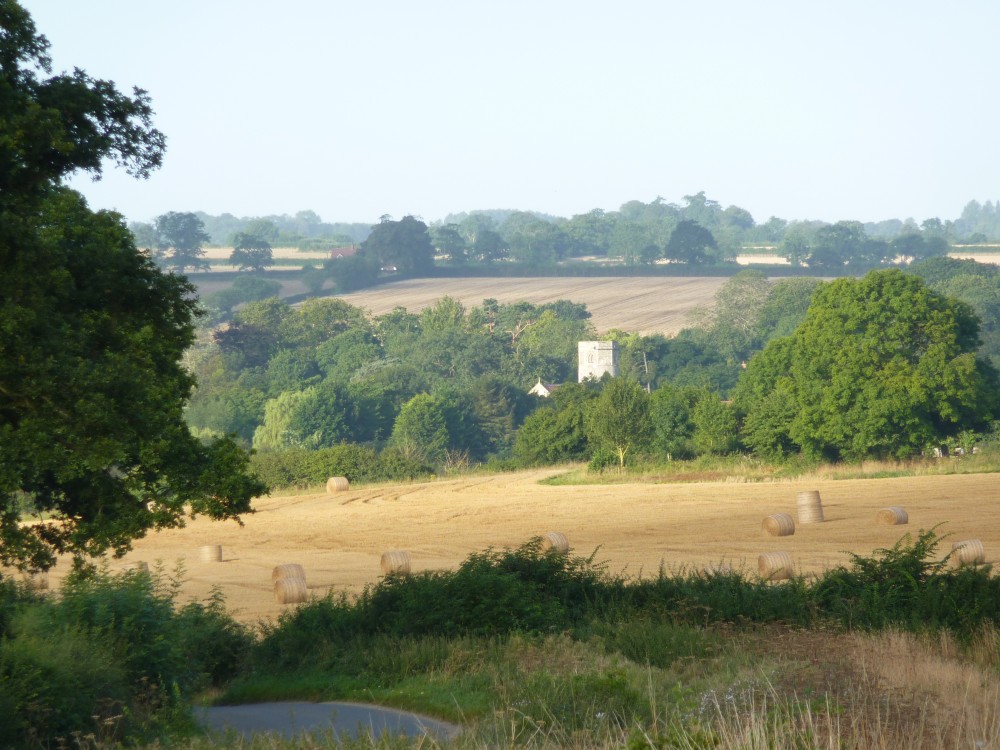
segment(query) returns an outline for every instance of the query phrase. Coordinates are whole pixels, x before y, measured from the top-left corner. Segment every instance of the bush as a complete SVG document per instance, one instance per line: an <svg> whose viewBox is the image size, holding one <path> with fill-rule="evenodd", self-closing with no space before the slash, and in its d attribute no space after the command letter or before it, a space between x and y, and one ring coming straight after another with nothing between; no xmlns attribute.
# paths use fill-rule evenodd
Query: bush
<svg viewBox="0 0 1000 750"><path fill-rule="evenodd" d="M207 604L193 602L186 605L177 612L175 625L178 635L177 650L193 665L196 684L208 684L217 687L234 678L239 674L250 654L254 641L251 631L238 623L226 612L222 595L215 592Z"/></svg>
<svg viewBox="0 0 1000 750"><path fill-rule="evenodd" d="M221 597L215 595L208 604L189 604L177 611L173 605L177 585L141 571L119 575L75 573L66 580L59 595L35 599L22 597L5 585L6 634L0 641L0 747L47 743L75 732L94 732L101 740L135 736L186 714L189 695L210 684L218 685L236 675L253 641L249 632L226 615Z"/></svg>
<svg viewBox="0 0 1000 750"><path fill-rule="evenodd" d="M852 554L851 566L831 570L819 580L812 591L818 610L848 627L878 629L892 625L913 630L945 628L960 633L971 633L987 621L1000 620L1000 579L990 575L989 566L949 570L946 560L934 561L941 538L933 530L921 530L914 540L908 533L891 548L877 550L869 557Z"/></svg>
<svg viewBox="0 0 1000 750"><path fill-rule="evenodd" d="M129 693L127 676L111 647L84 630L71 627L55 629L40 626L36 608L24 613L16 619L11 637L0 639L0 747L23 747L59 737L68 738L73 731L94 732L107 737L116 724Z"/></svg>
<svg viewBox="0 0 1000 750"><path fill-rule="evenodd" d="M378 478L387 481L410 481L422 477L426 477L434 473L434 469L430 465L416 457L410 456L396 448L386 448L379 457L377 469Z"/></svg>
<svg viewBox="0 0 1000 750"><path fill-rule="evenodd" d="M295 448L257 453L251 457L251 468L271 488L302 487L324 483L331 476L344 476L352 482L367 482L387 480L407 481L433 473L432 467L393 448L387 449L380 454L371 447L354 444L343 444L317 450Z"/></svg>

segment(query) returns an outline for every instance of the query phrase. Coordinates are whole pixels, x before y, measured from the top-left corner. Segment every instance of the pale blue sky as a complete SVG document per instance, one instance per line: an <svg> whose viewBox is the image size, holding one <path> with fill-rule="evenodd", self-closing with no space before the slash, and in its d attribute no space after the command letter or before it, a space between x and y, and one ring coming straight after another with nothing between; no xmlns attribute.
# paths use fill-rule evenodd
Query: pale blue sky
<svg viewBox="0 0 1000 750"><path fill-rule="evenodd" d="M376 221L381 214L437 220L452 212L494 208L534 210L565 216L661 196L672 203L703 189L709 198L748 209L761 223L774 214L786 219L956 218L967 201L1000 199L1000 147L997 142L1000 5L996 0L844 0L824 3L795 0L544 2L274 0L22 0L51 44L56 69L82 67L94 76L148 89L169 146L163 168L143 183L109 171L103 182L75 181L96 208L115 208L133 220L148 220L163 212L195 210L250 216L314 210L327 221Z"/></svg>

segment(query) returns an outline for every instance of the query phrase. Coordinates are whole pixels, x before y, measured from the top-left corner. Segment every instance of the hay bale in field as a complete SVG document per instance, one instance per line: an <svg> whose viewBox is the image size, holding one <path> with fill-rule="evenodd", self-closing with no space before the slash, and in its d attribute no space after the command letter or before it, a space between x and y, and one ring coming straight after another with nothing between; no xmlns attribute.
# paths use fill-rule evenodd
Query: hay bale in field
<svg viewBox="0 0 1000 750"><path fill-rule="evenodd" d="M281 578L274 581L274 595L278 604L290 604L301 603L307 601L308 597L307 587L304 578Z"/></svg>
<svg viewBox="0 0 1000 750"><path fill-rule="evenodd" d="M824 522L823 510L819 491L803 491L796 494L798 520L800 524L820 523Z"/></svg>
<svg viewBox="0 0 1000 750"><path fill-rule="evenodd" d="M411 564L409 552L402 550L392 550L382 554L381 559L381 569L385 575L395 574L400 575L405 575L411 573Z"/></svg>
<svg viewBox="0 0 1000 750"><path fill-rule="evenodd" d="M336 477L330 477L326 484L326 490L328 494L334 494L348 491L350 488L350 481L345 477L340 476Z"/></svg>
<svg viewBox="0 0 1000 750"><path fill-rule="evenodd" d="M980 540L976 539L959 541L952 544L952 564L958 567L981 564L985 562L985 552L983 544Z"/></svg>
<svg viewBox="0 0 1000 750"><path fill-rule="evenodd" d="M769 515L762 521L762 530L772 536L784 536L793 535L795 531L794 521L789 514L781 513Z"/></svg>
<svg viewBox="0 0 1000 750"><path fill-rule="evenodd" d="M889 506L879 510L876 515L876 523L879 525L903 525L908 523L908 514L901 506Z"/></svg>
<svg viewBox="0 0 1000 750"><path fill-rule="evenodd" d="M569 546L566 536L559 532L551 531L542 536L542 551L554 551L561 554L568 554Z"/></svg>
<svg viewBox="0 0 1000 750"><path fill-rule="evenodd" d="M785 580L791 578L793 574L792 561L790 553L782 551L770 552L761 554L758 558L758 567L760 576L766 580L772 581L779 580Z"/></svg>
<svg viewBox="0 0 1000 750"><path fill-rule="evenodd" d="M203 545L199 551L201 562L222 562L222 545L214 544L212 545Z"/></svg>
<svg viewBox="0 0 1000 750"><path fill-rule="evenodd" d="M305 581L305 575L304 568L299 564L281 564L273 568L272 575L272 581L288 578L300 578Z"/></svg>
<svg viewBox="0 0 1000 750"><path fill-rule="evenodd" d="M126 571L147 572L149 571L149 566L147 562L143 561L134 561L126 564L122 569Z"/></svg>

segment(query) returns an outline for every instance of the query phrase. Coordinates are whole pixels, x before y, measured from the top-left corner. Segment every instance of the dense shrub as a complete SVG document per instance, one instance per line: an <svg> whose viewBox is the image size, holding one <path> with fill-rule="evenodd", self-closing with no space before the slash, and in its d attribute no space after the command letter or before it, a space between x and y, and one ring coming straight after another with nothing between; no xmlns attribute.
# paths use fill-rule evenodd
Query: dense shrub
<svg viewBox="0 0 1000 750"><path fill-rule="evenodd" d="M312 602L284 615L265 635L258 650L258 665L284 666L315 664L319 654L338 654L347 643L374 635L405 636L446 636L506 634L514 631L545 632L564 629L591 617L606 588L613 583L588 559L541 550L540 540L535 540L515 550L489 550L471 555L456 571L426 572L414 575L389 575L365 590L356 602L331 596Z"/></svg>
<svg viewBox="0 0 1000 750"><path fill-rule="evenodd" d="M955 570L932 560L938 539L933 532L922 532L914 543L905 536L896 546L867 557L855 556L851 566L831 570L811 585L803 577L775 584L736 571L707 575L693 570L634 580L611 576L589 559L541 551L537 540L518 549L473 554L456 570L387 577L367 588L356 601L330 597L312 602L284 615L265 635L256 651L258 668L302 669L316 667L327 659L340 665L345 649L363 649L370 638L455 637L569 630L582 636L597 635L609 645L655 662L659 658L650 650L697 648L682 628L713 623L745 624L778 622L807 627L825 623L846 627L945 628L968 636L987 622L1000 620L1000 581L984 567Z"/></svg>
<svg viewBox="0 0 1000 750"><path fill-rule="evenodd" d="M128 678L112 647L83 629L67 626L56 629L41 621L37 607L15 618L10 636L0 640L0 747L18 747L55 737L67 737L74 731L101 733L106 736L129 696Z"/></svg>
<svg viewBox="0 0 1000 750"><path fill-rule="evenodd" d="M192 603L176 610L174 600L178 585L141 571L115 575L100 573L70 575L58 595L29 597L4 584L2 600L6 623L0 645L0 746L46 745L75 731L92 732L104 740L138 736L186 711L187 702L196 690L231 679L239 670L253 643L248 631L231 619L218 595L206 604Z"/></svg>
<svg viewBox="0 0 1000 750"><path fill-rule="evenodd" d="M302 487L324 483L330 476L344 476L352 482L365 482L397 480L404 481L431 474L434 470L425 463L396 449L388 448L380 454L371 447L354 444L343 444L318 450L299 448L262 452L252 456L251 465L261 479L272 488Z"/></svg>
<svg viewBox="0 0 1000 750"><path fill-rule="evenodd" d="M876 629L892 625L914 630L945 628L960 633L971 633L987 621L1000 622L1000 579L992 575L989 566L952 569L947 566L948 560L934 561L940 538L933 529L919 532L914 540L908 533L891 548L876 550L870 558L852 554L850 566L836 568L822 577L811 591L818 610L848 627Z"/></svg>

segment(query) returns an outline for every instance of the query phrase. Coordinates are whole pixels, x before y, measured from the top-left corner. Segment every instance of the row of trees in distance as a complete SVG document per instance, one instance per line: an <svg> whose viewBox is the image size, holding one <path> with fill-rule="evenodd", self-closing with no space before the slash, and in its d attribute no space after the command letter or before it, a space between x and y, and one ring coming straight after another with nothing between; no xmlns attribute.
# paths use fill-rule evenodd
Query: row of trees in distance
<svg viewBox="0 0 1000 750"><path fill-rule="evenodd" d="M760 225L747 210L734 206L723 207L701 193L685 196L680 206L658 198L648 204L632 200L613 213L597 210L566 219L525 211L487 211L453 215L430 225L410 215L397 222L385 215L375 227L323 224L313 212L300 212L293 217L272 217L221 222L205 214L169 212L150 222L130 225L139 246L152 249L162 261L180 271L205 267L200 251L204 244L225 244L251 251L231 259L238 267L257 271L271 264L271 257L259 249L293 244L304 249L328 248L361 242L367 253L409 274L427 273L436 260L456 265L514 262L536 266L548 266L575 259L611 259L626 265L649 265L663 261L698 265L727 263L747 249L774 252L793 264L828 273L869 268L945 254L953 244L982 243L1000 239L1000 211L996 203L969 202L959 219L943 221L933 216L918 224L912 220L890 220L876 223L788 221L774 217Z"/></svg>

